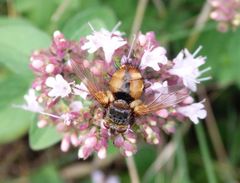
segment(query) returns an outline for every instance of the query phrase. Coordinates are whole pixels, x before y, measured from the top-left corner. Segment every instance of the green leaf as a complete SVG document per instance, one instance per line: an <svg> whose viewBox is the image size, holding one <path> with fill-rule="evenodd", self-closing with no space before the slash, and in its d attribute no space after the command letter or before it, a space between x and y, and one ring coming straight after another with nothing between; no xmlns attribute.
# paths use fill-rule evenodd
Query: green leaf
<svg viewBox="0 0 240 183"><path fill-rule="evenodd" d="M116 23L116 18L113 11L110 9L106 7L99 7L101 6L98 7L90 8L83 11L77 14L64 25L63 30L62 30L66 37L70 38L77 37L73 35L77 35L75 34L81 35L78 33L82 31L80 30L87 30L86 27L88 25L89 34L91 32L92 32L88 24L89 21L92 25L95 22L99 22L95 25L103 24L103 26L111 30L114 26ZM94 24L93 27L97 30L101 27L96 27L96 29ZM83 35L86 35L86 32L83 32Z"/></svg>
<svg viewBox="0 0 240 183"><path fill-rule="evenodd" d="M62 137L60 133L58 132L57 131L55 126L48 126L44 128L38 128L37 125L36 121L33 121L31 124L30 130L29 133L29 139L30 147L34 150L41 150L49 147L55 144L60 141Z"/></svg>
<svg viewBox="0 0 240 183"><path fill-rule="evenodd" d="M108 5L112 7L113 10L114 8L114 13L115 13L118 19L118 20L122 21L122 23L121 30L125 30L123 31L129 33L133 23L134 18L136 11L136 9L138 1L120 0L108 0ZM144 27L146 23L145 21L145 17L153 10L151 8L150 12L147 8L144 18L144 20L142 26ZM149 4L151 4L150 2ZM153 17L152 18L153 20ZM148 30L149 32L149 29Z"/></svg>
<svg viewBox="0 0 240 183"><path fill-rule="evenodd" d="M113 145L113 142L109 142L107 150L107 154L111 155L115 155L119 153L119 149Z"/></svg>
<svg viewBox="0 0 240 183"><path fill-rule="evenodd" d="M45 166L39 169L32 174L30 178L31 182L32 183L44 183L42 182L47 183L63 183L63 180L61 179L59 174L58 173L57 169L52 165L48 165L46 166Z"/></svg>
<svg viewBox="0 0 240 183"><path fill-rule="evenodd" d="M14 6L18 12L25 15L31 22L44 29L46 29L49 25L51 21L51 18L54 13L58 7L61 2L62 1L44 0L40 0L42 1L36 0L14 0L13 2Z"/></svg>
<svg viewBox="0 0 240 183"><path fill-rule="evenodd" d="M24 103L23 96L27 91L30 84L30 80L33 79L32 74L29 68L29 57L32 51L38 48L44 47L48 45L50 41L49 36L37 29L29 25L25 24L12 24L11 20L7 21L7 19L0 28L0 36L1 34L0 43L0 64L8 68L11 72L7 72L3 75L0 83L1 87L0 94L0 107L4 109L0 113L0 143L7 143L12 141L20 137L26 133L29 127L30 123L33 119L33 114L20 109L14 108L13 109L12 104L18 104L20 105ZM4 72L6 69L2 71Z"/></svg>
<svg viewBox="0 0 240 183"><path fill-rule="evenodd" d="M7 143L12 141L20 137L26 133L33 118L34 117L30 113L20 109L12 107L13 104L16 104L20 105L24 103L23 98L23 96L27 91L29 84L29 82L24 79L20 76L7 73L3 80L1 80L0 85L1 85L0 96L0 108L3 109L0 113L0 143Z"/></svg>
<svg viewBox="0 0 240 183"><path fill-rule="evenodd" d="M24 78L28 78L32 75L29 68L29 58L32 52L37 49L49 46L50 42L50 38L48 35L32 26L22 25L8 25L6 26L0 27L0 36L1 34L0 43L0 62L8 68L13 72L21 75L26 77Z"/></svg>
<svg viewBox="0 0 240 183"><path fill-rule="evenodd" d="M30 22L27 21L27 20L20 18L8 18L10 17L1 16L0 19L0 29L2 26L11 25L16 25L14 26L19 25L31 25Z"/></svg>
<svg viewBox="0 0 240 183"><path fill-rule="evenodd" d="M207 57L207 65L212 67L211 75L217 82L219 84L223 86L226 86L230 84L235 83L240 87L239 72L240 64L239 60L240 56L240 30L233 32L229 31L228 33L221 33L217 32L214 30L209 30L211 31L206 31L200 38L198 44L199 45L203 45L203 48L201 52L201 55L206 55Z"/></svg>
<svg viewBox="0 0 240 183"><path fill-rule="evenodd" d="M149 145L145 145L139 149L137 154L136 154L134 158L136 163L136 164L140 177L143 177L146 172L146 171L154 161L156 157L157 153L155 148L153 146Z"/></svg>
<svg viewBox="0 0 240 183"><path fill-rule="evenodd" d="M82 37L88 35L92 33L92 31L89 26L88 24L84 24L81 28L80 26L78 30L77 28L74 33L71 35L70 39L78 40ZM95 28L94 29L98 30L102 28L106 28L107 27L105 23L101 20L96 18L97 19L93 19L90 21L91 25Z"/></svg>
<svg viewBox="0 0 240 183"><path fill-rule="evenodd" d="M12 101L12 103L7 106L3 109L1 109L0 114L0 144L7 143L11 142L20 137L27 132L28 129L30 124L33 119L33 114L23 110L16 108L12 107L12 104L23 104L23 100L22 97Z"/></svg>
<svg viewBox="0 0 240 183"><path fill-rule="evenodd" d="M184 183L190 183L189 173L189 169L187 159L186 153L184 145L183 138L182 134L177 134L177 137L173 140L175 140L177 144L179 144L177 152L176 150L177 167L177 171L176 171L178 176L177 177L177 181L175 182Z"/></svg>
<svg viewBox="0 0 240 183"><path fill-rule="evenodd" d="M0 104L0 108L3 108L9 105L17 99L15 98L22 98L23 100L23 95L28 92L27 91L29 86L29 82L17 75L11 74L6 76L8 77L6 78L0 82L1 87L2 85L0 92L0 99L1 103Z"/></svg>

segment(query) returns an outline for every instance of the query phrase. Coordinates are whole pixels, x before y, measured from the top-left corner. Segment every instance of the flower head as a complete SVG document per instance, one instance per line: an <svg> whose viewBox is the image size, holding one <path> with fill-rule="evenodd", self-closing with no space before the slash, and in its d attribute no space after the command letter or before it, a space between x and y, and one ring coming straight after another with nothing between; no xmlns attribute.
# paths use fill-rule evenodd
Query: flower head
<svg viewBox="0 0 240 183"><path fill-rule="evenodd" d="M78 158L86 159L95 152L100 159L106 158L109 141L125 156L130 156L137 152L137 143L140 136L149 144L160 144L163 131L174 134L175 126L174 117L187 117L195 123L206 117L206 111L202 103L193 103L189 90L196 91L196 84L200 82L199 76L205 71L199 71L199 67L205 63L205 57L196 57L196 52L192 55L185 49L171 62L166 56L166 50L158 43L153 32L138 35L136 44L128 43L121 33L115 29L111 32L101 29L86 37L81 38L80 41L68 41L60 31L55 32L51 46L47 49L36 51L31 55L30 65L36 76L28 95L24 96L26 104L19 107L39 114L37 124L41 129L50 124L55 126L58 131L62 133L61 150L67 152L71 147L78 148Z"/></svg>
<svg viewBox="0 0 240 183"><path fill-rule="evenodd" d="M235 28L239 26L240 26L240 1L238 0L208 0L213 9L210 15L210 17L214 20L218 22L218 30L222 32L226 32L230 26L231 27Z"/></svg>

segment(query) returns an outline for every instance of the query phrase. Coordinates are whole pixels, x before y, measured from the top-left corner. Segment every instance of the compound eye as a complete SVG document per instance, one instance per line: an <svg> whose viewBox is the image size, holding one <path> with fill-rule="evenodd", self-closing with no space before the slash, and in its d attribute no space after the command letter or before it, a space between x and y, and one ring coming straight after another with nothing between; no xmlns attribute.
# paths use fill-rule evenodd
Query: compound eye
<svg viewBox="0 0 240 183"><path fill-rule="evenodd" d="M111 108L110 109L109 113L112 115L115 115L115 110Z"/></svg>

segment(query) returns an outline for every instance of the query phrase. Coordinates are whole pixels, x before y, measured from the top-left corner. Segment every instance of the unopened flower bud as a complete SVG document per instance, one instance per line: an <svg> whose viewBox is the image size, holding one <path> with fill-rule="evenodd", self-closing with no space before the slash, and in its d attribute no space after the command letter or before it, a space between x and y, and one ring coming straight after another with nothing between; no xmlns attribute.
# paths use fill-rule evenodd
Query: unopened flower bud
<svg viewBox="0 0 240 183"><path fill-rule="evenodd" d="M137 138L135 133L133 131L129 130L128 130L125 135L124 135L127 140L132 143L136 143L136 138Z"/></svg>
<svg viewBox="0 0 240 183"><path fill-rule="evenodd" d="M96 136L91 136L85 139L85 146L89 148L90 148L94 147L97 143L97 139Z"/></svg>
<svg viewBox="0 0 240 183"><path fill-rule="evenodd" d="M124 151L124 154L128 157L132 156L133 154L133 152L131 151Z"/></svg>
<svg viewBox="0 0 240 183"><path fill-rule="evenodd" d="M163 118L167 118L169 114L167 109L162 109L156 112L159 116Z"/></svg>
<svg viewBox="0 0 240 183"><path fill-rule="evenodd" d="M61 149L63 152L67 152L69 150L70 146L70 141L69 136L65 136L62 140L61 145Z"/></svg>
<svg viewBox="0 0 240 183"><path fill-rule="evenodd" d="M78 157L84 159L88 158L89 156L93 151L93 149L92 148L88 148L88 147L83 146L81 147L80 148L78 152Z"/></svg>
<svg viewBox="0 0 240 183"><path fill-rule="evenodd" d="M105 159L106 157L107 152L105 147L104 147L100 148L101 149L97 152L99 153L97 154L100 159Z"/></svg>
<svg viewBox="0 0 240 183"><path fill-rule="evenodd" d="M36 69L40 69L43 65L43 62L42 61L37 59L33 59L32 63L32 67Z"/></svg>
<svg viewBox="0 0 240 183"><path fill-rule="evenodd" d="M55 67L54 66L53 64L48 64L45 69L46 73L52 73L53 72Z"/></svg>
<svg viewBox="0 0 240 183"><path fill-rule="evenodd" d="M140 34L138 38L140 45L140 46L144 46L145 45L147 40L146 41L146 36L142 34Z"/></svg>
<svg viewBox="0 0 240 183"><path fill-rule="evenodd" d="M123 147L121 147L127 151L134 151L135 147L135 144L133 144L128 141L124 141Z"/></svg>
<svg viewBox="0 0 240 183"><path fill-rule="evenodd" d="M167 133L175 133L176 129L176 125L174 121L168 121L167 123L163 125L163 130Z"/></svg>
<svg viewBox="0 0 240 183"><path fill-rule="evenodd" d="M188 97L185 99L184 98L183 104L190 104L194 102L194 101L193 97L190 96Z"/></svg>
<svg viewBox="0 0 240 183"><path fill-rule="evenodd" d="M40 128L43 128L48 124L46 120L41 120L37 122L37 126Z"/></svg>
<svg viewBox="0 0 240 183"><path fill-rule="evenodd" d="M76 133L72 133L74 134L71 134L70 138L71 142L75 147L79 145L79 142L78 137Z"/></svg>
<svg viewBox="0 0 240 183"><path fill-rule="evenodd" d="M124 139L121 134L120 134L116 136L114 140L114 145L117 147L121 147L123 145L124 141Z"/></svg>
<svg viewBox="0 0 240 183"><path fill-rule="evenodd" d="M60 37L62 34L59 30L57 30L53 33L53 37L56 38Z"/></svg>

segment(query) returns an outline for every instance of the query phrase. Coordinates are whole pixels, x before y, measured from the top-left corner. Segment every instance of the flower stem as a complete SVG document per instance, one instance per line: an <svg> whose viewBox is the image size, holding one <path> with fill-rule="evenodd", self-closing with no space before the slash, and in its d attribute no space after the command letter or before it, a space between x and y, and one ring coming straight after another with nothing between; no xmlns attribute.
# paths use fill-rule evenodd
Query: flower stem
<svg viewBox="0 0 240 183"><path fill-rule="evenodd" d="M140 183L139 178L139 177L136 166L134 160L134 159L131 155L130 157L126 157L126 161L130 177L131 181L131 183Z"/></svg>
<svg viewBox="0 0 240 183"><path fill-rule="evenodd" d="M203 87L199 87L198 95L202 98L206 99L205 100L205 104L208 114L206 118L206 123L208 131L209 134L214 147L215 152L219 161L221 162L225 162L227 159L227 154L220 136L218 129L216 120L214 115L213 112L212 108L207 95L205 87L201 86Z"/></svg>
<svg viewBox="0 0 240 183"><path fill-rule="evenodd" d="M143 182L150 182L152 177L153 177L158 173L156 172L160 172L165 165L172 159L174 158L176 151L179 145L179 140L177 139L183 138L183 137L189 129L190 127L190 123L185 123L187 124L182 125L177 131L174 136L174 139L173 139L164 146L164 148L155 160L145 172L146 172L143 177Z"/></svg>
<svg viewBox="0 0 240 183"><path fill-rule="evenodd" d="M148 0L139 0L135 16L132 28L131 33L130 39L132 39L133 35L137 34L141 26L143 19L146 7L147 7Z"/></svg>
<svg viewBox="0 0 240 183"><path fill-rule="evenodd" d="M208 180L209 183L215 183L217 182L215 174L209 153L207 145L206 139L203 128L201 123L197 125L195 125L196 135L197 133L197 138L199 143L200 149L202 156L206 172Z"/></svg>
<svg viewBox="0 0 240 183"><path fill-rule="evenodd" d="M74 179L81 178L88 175L93 171L97 169L102 169L109 166L110 165L115 161L121 161L121 157L123 157L119 154L114 154L116 155L109 155L107 159L101 160L97 159L91 163L85 162L83 162L72 164L62 169L61 172L60 171L62 177L66 180L70 180Z"/></svg>
<svg viewBox="0 0 240 183"><path fill-rule="evenodd" d="M209 18L209 13L210 15L211 8L208 2L206 1L202 8L201 12L200 13L197 18L195 25L193 29L193 31L189 37L189 38L186 43L186 48L191 49L193 48L204 27Z"/></svg>
<svg viewBox="0 0 240 183"><path fill-rule="evenodd" d="M58 22L61 18L63 14L68 7L71 3L71 0L64 0L58 7L54 13L53 14L51 18L52 21L54 22Z"/></svg>
<svg viewBox="0 0 240 183"><path fill-rule="evenodd" d="M14 5L12 1L13 0L8 0L6 1L7 9L7 13L9 17L17 17L17 13L14 7Z"/></svg>
<svg viewBox="0 0 240 183"><path fill-rule="evenodd" d="M163 0L152 0L159 14L160 18L164 18L166 16L167 12L166 8L163 2L161 1Z"/></svg>

